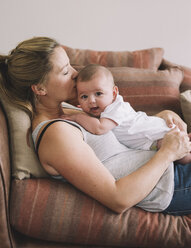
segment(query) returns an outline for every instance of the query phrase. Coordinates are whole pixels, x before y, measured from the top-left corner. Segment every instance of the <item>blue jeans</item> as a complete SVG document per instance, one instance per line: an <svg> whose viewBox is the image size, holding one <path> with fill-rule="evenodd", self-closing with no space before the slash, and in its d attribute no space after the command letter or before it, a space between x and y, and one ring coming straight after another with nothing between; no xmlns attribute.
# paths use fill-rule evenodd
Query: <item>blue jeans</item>
<svg viewBox="0 0 191 248"><path fill-rule="evenodd" d="M174 165L174 177L175 185L174 194L171 202L167 209L162 213L164 213L174 215L184 215L191 214L191 163L185 165L177 164Z"/></svg>

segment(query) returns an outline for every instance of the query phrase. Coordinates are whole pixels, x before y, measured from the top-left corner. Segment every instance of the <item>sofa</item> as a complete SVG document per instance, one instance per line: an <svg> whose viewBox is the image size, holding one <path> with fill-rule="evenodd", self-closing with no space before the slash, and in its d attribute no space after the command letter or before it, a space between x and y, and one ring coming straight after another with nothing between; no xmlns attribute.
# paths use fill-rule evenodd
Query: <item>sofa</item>
<svg viewBox="0 0 191 248"><path fill-rule="evenodd" d="M187 248L191 246L191 215L179 216L165 215L161 213L153 213L147 212L137 207L133 207L121 214L117 214L112 211L66 182L61 182L50 178L42 168L35 153L31 138L30 120L26 112L14 105L0 91L0 217L0 248L66 248L95 247L99 248L108 247L182 248ZM188 126L188 131L191 131L191 68L171 63L164 58L164 48L152 48L134 51L100 51L81 49L76 49L63 45L73 66L78 70L87 64L92 63L102 64L110 69L120 93L137 111L145 111L149 116L166 109L173 110L183 118ZM63 108L73 108L72 105L63 104Z"/></svg>

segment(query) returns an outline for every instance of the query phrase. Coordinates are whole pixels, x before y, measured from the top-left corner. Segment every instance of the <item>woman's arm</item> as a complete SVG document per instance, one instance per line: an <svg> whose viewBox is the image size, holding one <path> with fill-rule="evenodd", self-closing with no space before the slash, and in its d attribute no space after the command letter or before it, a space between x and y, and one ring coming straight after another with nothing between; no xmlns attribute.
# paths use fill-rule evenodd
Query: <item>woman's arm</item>
<svg viewBox="0 0 191 248"><path fill-rule="evenodd" d="M174 124L182 131L187 132L187 126L185 122L181 119L179 115L178 115L174 112L169 110L165 110L155 115L165 120L168 127L171 128L173 127L173 123Z"/></svg>
<svg viewBox="0 0 191 248"><path fill-rule="evenodd" d="M66 123L58 122L48 128L41 141L39 149L39 154L40 160L45 169L48 171L53 168L56 172L65 178L76 187L90 196L116 212L120 213L138 203L148 195L157 183L160 178L171 162L185 155L188 151L188 138L183 132L179 132L175 128L165 137L161 148L152 159L136 171L129 175L122 178L117 181L114 178L98 159L93 151L83 140L80 130Z"/></svg>
<svg viewBox="0 0 191 248"><path fill-rule="evenodd" d="M89 114L83 113L76 113L78 114L70 115L66 116L68 115L63 116L64 119L74 121L81 125L83 127L88 131L94 134L99 135L106 133L111 130L118 125L113 120L106 118L97 118L87 115Z"/></svg>

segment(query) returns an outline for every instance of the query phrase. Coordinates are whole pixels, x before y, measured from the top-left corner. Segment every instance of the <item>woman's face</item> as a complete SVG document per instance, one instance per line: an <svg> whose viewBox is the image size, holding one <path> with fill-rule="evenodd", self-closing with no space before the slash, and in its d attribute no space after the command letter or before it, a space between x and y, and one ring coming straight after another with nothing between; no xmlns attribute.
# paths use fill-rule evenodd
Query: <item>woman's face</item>
<svg viewBox="0 0 191 248"><path fill-rule="evenodd" d="M56 47L54 53L51 58L50 60L52 64L53 68L51 72L48 75L48 77L46 85L46 95L59 102L72 100L76 98L77 95L76 90L76 86L75 79L78 73L76 71L73 67L71 67L69 59L65 51L62 47Z"/></svg>

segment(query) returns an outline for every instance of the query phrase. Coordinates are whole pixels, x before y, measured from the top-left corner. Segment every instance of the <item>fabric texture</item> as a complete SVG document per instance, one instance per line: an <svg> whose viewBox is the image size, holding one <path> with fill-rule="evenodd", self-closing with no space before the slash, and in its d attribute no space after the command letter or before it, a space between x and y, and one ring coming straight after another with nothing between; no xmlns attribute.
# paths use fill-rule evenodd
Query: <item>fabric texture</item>
<svg viewBox="0 0 191 248"><path fill-rule="evenodd" d="M150 70L143 70L132 68L110 68L117 86L119 87L119 91L122 96L123 94L124 101L128 101L136 111L143 111L150 115L155 114L163 110L168 109L174 111L180 115L181 115L181 111L179 97L179 87L181 83L183 78L183 74L181 70L177 68L173 68L166 70L154 72Z"/></svg>
<svg viewBox="0 0 191 248"><path fill-rule="evenodd" d="M123 66L128 67L141 68L148 69L157 70L162 60L164 52L163 48L153 48L141 50L133 51L99 51L83 49L75 49L67 46L63 46L69 58L72 65L85 65L93 63L94 64L99 64L104 66L113 67L121 67Z"/></svg>
<svg viewBox="0 0 191 248"><path fill-rule="evenodd" d="M190 246L191 238L191 215L178 217L156 213L150 213L135 207L130 209L122 214L116 214L76 189L68 183L63 183L59 181L43 179L29 179L25 180L14 180L12 186L11 211L11 223L14 229L28 236L40 239L45 240L77 244L92 245L109 245L118 247L122 246L127 247L142 247L185 248Z"/></svg>
<svg viewBox="0 0 191 248"><path fill-rule="evenodd" d="M168 207L164 212L170 214L177 216L190 215L191 215L191 163L185 164L177 164L177 162L174 166L174 183L175 181L174 188L174 192L172 200Z"/></svg>
<svg viewBox="0 0 191 248"><path fill-rule="evenodd" d="M191 132L191 90L188 90L180 94L180 97L181 107L184 119L187 125L188 132Z"/></svg>

